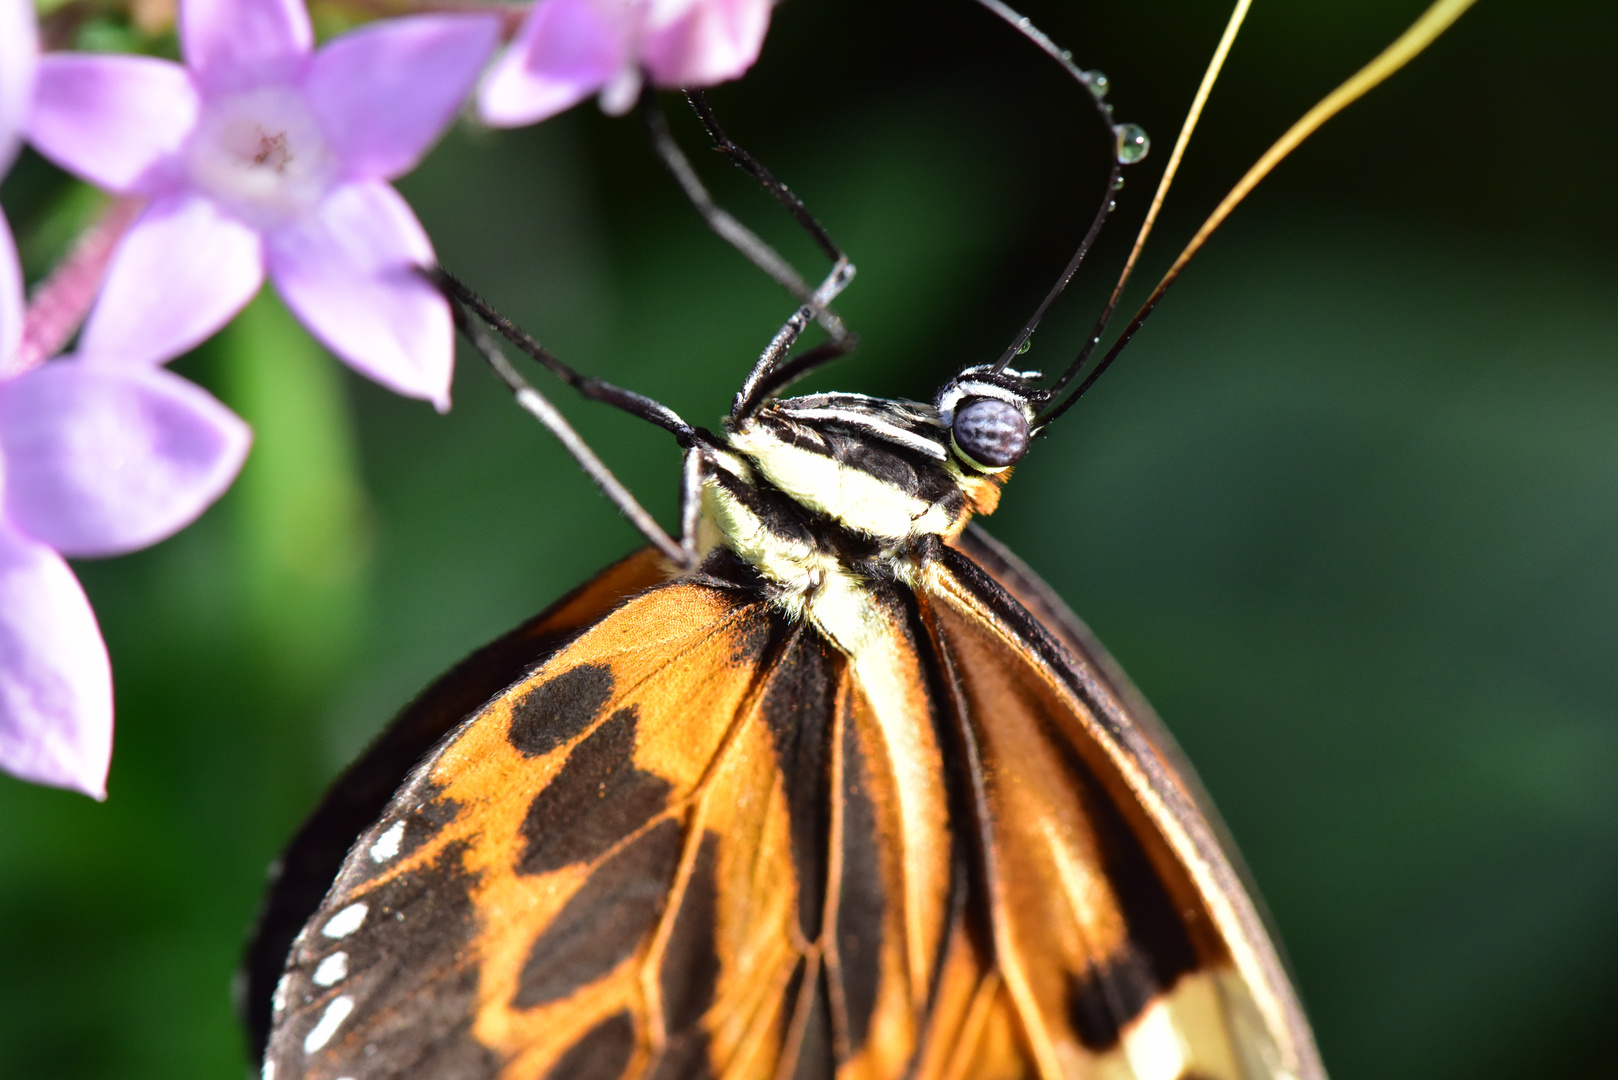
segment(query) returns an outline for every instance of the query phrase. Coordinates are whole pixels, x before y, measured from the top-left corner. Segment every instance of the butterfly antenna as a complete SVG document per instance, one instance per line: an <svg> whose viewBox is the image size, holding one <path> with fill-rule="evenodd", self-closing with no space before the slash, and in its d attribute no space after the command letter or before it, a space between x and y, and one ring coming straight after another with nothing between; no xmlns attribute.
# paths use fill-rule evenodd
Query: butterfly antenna
<svg viewBox="0 0 1618 1080"><path fill-rule="evenodd" d="M1101 205L1073 257L1041 303L992 368L996 372L1003 371L1024 348L1051 305L1070 283L1115 205L1115 193L1121 186L1121 167L1143 160L1150 145L1143 131L1135 125L1114 123L1112 106L1105 100L1109 84L1104 74L1079 68L1073 61L1071 52L1061 48L1027 18L999 0L976 1L1021 33L1054 60L1089 93L1098 113L1114 138L1113 164Z"/></svg>
<svg viewBox="0 0 1618 1080"><path fill-rule="evenodd" d="M1169 288L1216 229L1266 175L1319 127L1408 63L1454 23L1476 0L1437 0L1403 34L1374 59L1314 106L1261 156L1211 214L1187 244L1118 339L1079 386L1057 406L1035 420L1036 425L1048 424L1062 415L1099 379L1145 322Z"/></svg>
<svg viewBox="0 0 1618 1080"><path fill-rule="evenodd" d="M1078 374L1100 341L1156 221L1204 108L1249 9L1252 0L1238 0L1203 77L1180 131L1145 218L1113 290L1082 349L1060 378L1049 389L1049 394L1057 394Z"/></svg>

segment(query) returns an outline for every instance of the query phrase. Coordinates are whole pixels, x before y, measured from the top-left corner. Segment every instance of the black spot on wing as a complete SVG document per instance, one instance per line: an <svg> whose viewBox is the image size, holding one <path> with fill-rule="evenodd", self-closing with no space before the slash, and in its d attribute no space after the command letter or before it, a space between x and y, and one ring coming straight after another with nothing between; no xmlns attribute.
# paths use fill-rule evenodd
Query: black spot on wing
<svg viewBox="0 0 1618 1080"><path fill-rule="evenodd" d="M703 837L667 941L659 975L666 1031L679 1034L696 1026L712 1004L721 967L717 949L717 919L718 897L717 868L720 840L718 833L707 831Z"/></svg>
<svg viewBox="0 0 1618 1080"><path fill-rule="evenodd" d="M1081 779L1086 809L1099 842L1104 869L1128 928L1128 942L1120 952L1092 964L1086 971L1070 975L1070 1015L1083 1044L1101 1051L1116 1044L1120 1029L1136 1018L1155 997L1173 987L1180 976L1197 968L1197 955L1183 917L1140 841L1105 789L1074 752L1069 754L1069 765Z"/></svg>
<svg viewBox="0 0 1618 1080"><path fill-rule="evenodd" d="M870 793L867 767L851 717L845 722L842 848L842 868L836 930L838 964L837 973L841 983L850 1052L857 1052L865 1043L880 981L883 923L886 907L877 816Z"/></svg>
<svg viewBox="0 0 1618 1080"><path fill-rule="evenodd" d="M773 641L777 639L786 624L785 618L772 605L759 605L755 611L749 613L738 622L730 661L732 665L751 667L757 665Z"/></svg>
<svg viewBox="0 0 1618 1080"><path fill-rule="evenodd" d="M518 865L519 873L537 875L598 858L665 808L671 787L664 779L634 766L638 712L633 706L618 711L572 750L559 773L532 799L521 830L528 843Z"/></svg>
<svg viewBox="0 0 1618 1080"><path fill-rule="evenodd" d="M511 1005L526 1008L560 999L607 974L638 949L656 921L670 887L683 840L678 822L664 821L623 848L600 865L533 944L519 978L519 985Z"/></svg>
<svg viewBox="0 0 1618 1080"><path fill-rule="evenodd" d="M557 675L536 686L513 705L508 735L511 745L525 756L536 757L552 752L587 728L595 719L610 698L614 682L609 667L599 664L584 664Z"/></svg>
<svg viewBox="0 0 1618 1080"><path fill-rule="evenodd" d="M823 966L803 959L800 963L787 999L791 1006L783 1014L784 1036L790 1037L791 1028L804 1005L803 998L809 996L807 1016L791 1074L792 1080L834 1080L837 1065L830 1020L829 996Z"/></svg>
<svg viewBox="0 0 1618 1080"><path fill-rule="evenodd" d="M631 1016L626 1010L613 1015L589 1030L564 1054L546 1074L544 1080L619 1080L628 1065L634 1050L636 1034Z"/></svg>
<svg viewBox="0 0 1618 1080"><path fill-rule="evenodd" d="M335 940L314 930L300 939L288 985L289 1015L272 1033L268 1054L279 1075L307 1078L353 1077L357 1080L404 1076L430 1076L447 1080L471 1080L492 1077L500 1066L496 1055L472 1036L471 1025L477 1002L478 969L466 961L476 929L470 894L478 878L463 869L465 844L449 844L432 864L400 875L359 896L368 910L359 928ZM354 1002L353 1012L324 1047L306 1057L302 1043L333 999L345 995ZM311 978L321 961L339 951L346 953L347 976L332 987L318 987ZM329 904L317 925L324 925L334 912Z"/></svg>
<svg viewBox="0 0 1618 1080"><path fill-rule="evenodd" d="M714 1076L708 1052L710 1039L705 1031L696 1029L671 1038L646 1075L646 1080L709 1080Z"/></svg>
<svg viewBox="0 0 1618 1080"><path fill-rule="evenodd" d="M827 867L826 839L830 825L830 758L828 742L839 679L841 661L818 634L800 626L773 668L762 699L761 714L770 731L788 806L792 859L799 886L798 912L801 932L808 941L819 937L824 908Z"/></svg>
<svg viewBox="0 0 1618 1080"><path fill-rule="evenodd" d="M1098 1052L1107 1050L1118 1044L1121 1028L1142 1012L1160 990L1146 963L1132 948L1126 948L1124 953L1105 963L1093 965L1082 974L1068 974L1069 1019L1081 1042L1087 1047Z"/></svg>

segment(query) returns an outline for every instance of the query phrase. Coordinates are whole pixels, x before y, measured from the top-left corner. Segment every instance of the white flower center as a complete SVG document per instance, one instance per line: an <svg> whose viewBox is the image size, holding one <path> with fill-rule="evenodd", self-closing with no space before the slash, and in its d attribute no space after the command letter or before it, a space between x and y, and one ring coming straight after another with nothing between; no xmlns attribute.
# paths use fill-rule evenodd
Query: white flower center
<svg viewBox="0 0 1618 1080"><path fill-rule="evenodd" d="M205 191L242 214L252 224L267 228L310 213L330 188L337 175L338 163L300 92L289 86L258 88L207 102L187 152L192 180Z"/></svg>

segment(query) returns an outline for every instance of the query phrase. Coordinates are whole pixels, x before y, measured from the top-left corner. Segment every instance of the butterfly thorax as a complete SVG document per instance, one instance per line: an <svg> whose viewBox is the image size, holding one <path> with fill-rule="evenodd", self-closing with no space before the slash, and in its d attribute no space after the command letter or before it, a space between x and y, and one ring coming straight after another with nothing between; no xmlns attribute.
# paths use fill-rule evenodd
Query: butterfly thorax
<svg viewBox="0 0 1618 1080"><path fill-rule="evenodd" d="M915 586L936 547L955 539L974 514L992 514L1011 468L981 464L958 446L952 421L964 402L1005 399L1026 410L1020 373L1008 373L992 382L960 376L945 387L934 405L837 392L773 401L744 422L728 424L716 447L706 449L710 466L704 470L699 541L704 550L725 547L755 568L771 588L775 601L795 616L806 616L848 651L853 653L866 581L900 581Z"/></svg>

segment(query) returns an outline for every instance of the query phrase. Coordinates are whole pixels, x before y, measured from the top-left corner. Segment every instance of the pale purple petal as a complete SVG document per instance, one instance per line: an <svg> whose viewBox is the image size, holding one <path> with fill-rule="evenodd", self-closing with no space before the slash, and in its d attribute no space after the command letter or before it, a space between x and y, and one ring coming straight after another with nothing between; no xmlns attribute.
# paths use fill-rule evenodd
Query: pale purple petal
<svg viewBox="0 0 1618 1080"><path fill-rule="evenodd" d="M195 126L199 107L198 95L185 68L168 61L138 56L59 53L43 57L37 73L27 135L35 148L62 167L99 186L121 193L153 193L174 179L174 158Z"/></svg>
<svg viewBox="0 0 1618 1080"><path fill-rule="evenodd" d="M112 743L112 694L110 665L93 612L79 584L66 562L47 546L21 536L0 519L0 768L25 780L76 790L103 799Z"/></svg>
<svg viewBox="0 0 1618 1080"><path fill-rule="evenodd" d="M5 463L4 511L9 521L26 534L69 556L113 556L148 546L188 525L229 487L245 459L252 438L248 426L202 388L161 368L70 359L51 362L0 385L0 456Z"/></svg>
<svg viewBox="0 0 1618 1080"><path fill-rule="evenodd" d="M24 303L23 278L12 236L4 215L0 213L0 373L8 371L9 363L21 340L24 320Z"/></svg>
<svg viewBox="0 0 1618 1080"><path fill-rule="evenodd" d="M207 92L229 91L294 80L301 72L313 45L313 31L304 0L182 0L179 6L179 31L184 59Z"/></svg>
<svg viewBox="0 0 1618 1080"><path fill-rule="evenodd" d="M602 89L635 61L627 52L632 28L608 17L595 0L539 0L507 51L499 58L479 90L479 114L484 121L495 126L520 126L552 116Z"/></svg>
<svg viewBox="0 0 1618 1080"><path fill-rule="evenodd" d="M769 22L772 0L696 0L668 24L652 26L642 45L641 60L657 84L667 87L703 87L740 76L757 60Z"/></svg>
<svg viewBox="0 0 1618 1080"><path fill-rule="evenodd" d="M392 178L411 169L454 118L499 39L500 21L493 15L436 15L382 21L336 39L317 52L303 83L311 108L350 177L358 179Z"/></svg>
<svg viewBox="0 0 1618 1080"><path fill-rule="evenodd" d="M37 30L32 0L0 0L0 177L8 169L20 144L25 119L29 106L38 53Z"/></svg>
<svg viewBox="0 0 1618 1080"><path fill-rule="evenodd" d="M203 196L187 194L165 197L150 205L124 239L112 260L100 295L81 335L79 353L87 358L159 363L168 361L210 336L250 300L263 281L262 242L257 232L229 216Z"/></svg>
<svg viewBox="0 0 1618 1080"><path fill-rule="evenodd" d="M322 342L353 368L398 393L431 401L441 412L448 408L453 355L453 328L447 302L415 269L435 263L432 247L406 202L385 182L364 182L338 187L312 218L283 229L269 238L268 253L271 278L289 307Z"/></svg>

